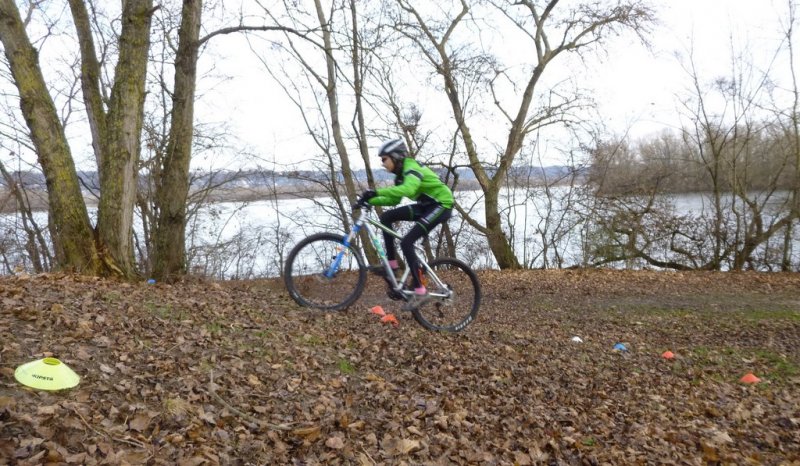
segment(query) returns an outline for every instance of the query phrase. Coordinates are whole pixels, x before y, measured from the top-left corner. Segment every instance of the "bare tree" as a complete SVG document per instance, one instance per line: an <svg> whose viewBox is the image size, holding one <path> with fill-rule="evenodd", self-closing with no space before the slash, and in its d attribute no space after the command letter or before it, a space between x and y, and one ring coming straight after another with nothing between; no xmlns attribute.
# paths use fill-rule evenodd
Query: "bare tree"
<svg viewBox="0 0 800 466"><path fill-rule="evenodd" d="M30 131L31 139L47 181L51 226L51 235L58 265L63 268L83 273L97 273L100 269L99 251L94 240L94 235L82 196L75 167L67 140L52 99L48 91L38 60L37 52L29 40L15 2L11 0L1 0L0 5L0 36L14 81L19 91L21 110Z"/></svg>
<svg viewBox="0 0 800 466"><path fill-rule="evenodd" d="M53 104L41 103L50 98L43 79L28 79L27 66L37 67L35 51L28 40L18 11L12 2L3 3L0 13L8 27L2 37L6 53L10 56L22 47L28 58L9 61L22 101L23 112L31 129L33 143L47 177L64 186L48 186L58 261L63 267L88 273L106 273L130 277L136 275L135 246L146 262L152 258L159 278L185 274L185 231L189 182L189 165L194 135L193 113L195 96L196 67L199 49L213 37L240 32L277 30L302 35L286 28L264 24L239 24L223 26L200 37L200 14L204 3L199 0L180 2L184 9L174 16L181 20L177 41L165 35L162 50L169 50L175 59L174 82L168 89L170 97L159 103L166 110L161 129L163 146L153 151L163 155L155 164L149 163L149 173L158 175L158 182L153 188L157 202L150 205L138 190L146 76L151 33L150 24L156 11L173 7L171 2L153 8L152 0L123 1L121 13L107 13L102 5L76 0L70 0L69 5L80 57L75 63L80 65L79 86L66 87L62 94L66 104L59 114L63 121L75 112L76 89L82 89L83 102L99 176L99 186L93 187L99 199L97 229L93 232L81 198L79 185L74 165L62 126L55 126L59 113ZM150 249L150 240L134 245L133 214L135 204L144 207L146 238L152 236L157 247ZM33 1L26 16L26 23L43 5ZM76 240L91 250L72 253ZM63 213L65 204L85 212ZM150 143L158 139L149 134L146 139ZM27 112L33 104L37 109Z"/></svg>
<svg viewBox="0 0 800 466"><path fill-rule="evenodd" d="M34 209L24 185L10 173L7 170L4 164L0 161L0 172L7 187L11 193L15 202L15 207L21 218L22 226L22 230L25 236L25 250L32 264L33 270L38 273L49 271L52 266L53 259L45 237L44 229L40 226L34 217Z"/></svg>
<svg viewBox="0 0 800 466"><path fill-rule="evenodd" d="M559 1L475 2L473 6L466 0L460 0L450 7L443 5L438 8L438 16L429 15L406 0L396 0L401 12L396 21L399 30L422 54L442 80L469 164L477 179L484 194L485 210L485 225L467 216L469 223L485 235L496 260L501 269L521 267L501 219L500 192L509 170L528 136L541 128L572 120L571 112L582 103L574 96L539 91L542 78L550 65L562 54L582 53L598 49L610 35L629 30L641 36L653 18L653 10L642 1L635 0L614 3L582 2L569 6L560 6ZM507 81L512 85L502 92L497 88L507 75L509 71L496 64L496 60L483 52L470 55L470 49L455 38L473 15L480 16L472 10L484 8L488 3L529 41L532 60L526 68L527 74ZM475 78L476 70L494 74L497 79L488 79L487 88L508 130L508 138L497 154L496 162L487 164L472 131L470 115L470 101L464 99L464 91ZM535 106L537 92L542 97L539 107ZM521 92L515 88L518 82L524 83ZM514 97L508 100L502 96L509 94Z"/></svg>
<svg viewBox="0 0 800 466"><path fill-rule="evenodd" d="M785 20L783 33L786 46L789 69L791 76L791 80L788 90L791 97L791 104L788 109L783 109L778 105L775 112L780 115L779 120L785 140L789 158L794 167L794 181L790 183L791 197L790 207L796 219L800 219L800 82L798 76L795 45L793 41L796 37L795 29L798 24L798 4L792 0L787 0L787 14ZM781 259L781 270L786 271L791 270L791 262L797 221L787 223L784 233L783 242L783 253Z"/></svg>
<svg viewBox="0 0 800 466"><path fill-rule="evenodd" d="M93 142L98 166L101 194L98 209L97 234L103 249L106 266L123 276L131 277L136 273L133 240L133 212L136 199L141 136L144 108L146 73L150 43L150 26L154 10L152 0L130 0L123 3L122 26L119 38L119 56L114 72L114 81L109 99L106 104L100 91L100 63L98 59L85 2L77 0L69 1L79 42L82 67L81 79L89 124L92 129Z"/></svg>
<svg viewBox="0 0 800 466"><path fill-rule="evenodd" d="M172 94L170 127L169 134L163 157L157 170L158 178L155 192L156 226L153 236L153 277L159 280L185 274L186 270L185 252L187 204L187 198L189 191L189 173L194 133L194 107L202 7L202 0L185 0L183 4L180 26L178 34L178 46L175 52L174 85Z"/></svg>
<svg viewBox="0 0 800 466"><path fill-rule="evenodd" d="M784 169L790 162L785 151L772 172L760 173L759 169L776 151L762 142L770 126L777 124L761 111L765 95L770 86L769 71L757 70L752 62L741 58L732 60L730 77L716 78L708 88L701 84L699 75L692 62L690 70L695 93L693 99L684 102L693 126L684 131L684 139L693 148L709 183L713 209L712 231L713 253L703 268L718 269L729 261L728 267L735 270L751 267L755 251L776 234L785 230L798 218L798 211L791 205L793 196L783 200L778 191ZM715 93L723 98L726 105L720 109L713 109L707 99L708 93Z"/></svg>
<svg viewBox="0 0 800 466"><path fill-rule="evenodd" d="M375 51L384 41L379 22L363 29L362 21L375 19L364 13L359 1L333 2L327 10L319 0L307 11L299 10L296 5L285 2L283 16L264 10L276 22L290 27L316 30L315 38L311 42L299 43L287 35L282 43L272 46L284 52L284 67L274 67L274 55L266 56L261 49L253 48L267 70L297 108L317 151L310 162L319 168L314 176L305 180L315 184L322 182L324 191L329 194L335 211L334 216L348 229L350 205L360 191L354 169L353 146L366 169L368 186L374 187L375 179L372 173L368 137L377 131L367 128L367 114L374 104L367 101L369 82L374 76ZM368 259L374 262L376 255L370 244L365 242Z"/></svg>

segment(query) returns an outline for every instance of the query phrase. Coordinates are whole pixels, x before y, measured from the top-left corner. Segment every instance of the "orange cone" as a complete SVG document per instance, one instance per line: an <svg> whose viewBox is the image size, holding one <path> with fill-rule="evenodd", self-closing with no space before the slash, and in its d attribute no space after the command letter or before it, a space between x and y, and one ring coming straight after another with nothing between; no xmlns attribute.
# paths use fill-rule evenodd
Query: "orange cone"
<svg viewBox="0 0 800 466"><path fill-rule="evenodd" d="M742 383L753 384L757 383L761 381L761 379L757 377L752 373L746 373L740 380Z"/></svg>
<svg viewBox="0 0 800 466"><path fill-rule="evenodd" d="M384 310L383 309L380 305L375 305L377 306L372 307L370 311L372 313L382 317L386 315Z"/></svg>
<svg viewBox="0 0 800 466"><path fill-rule="evenodd" d="M672 359L676 356L670 351L666 351L660 356L665 359Z"/></svg>
<svg viewBox="0 0 800 466"><path fill-rule="evenodd" d="M382 317L381 321L384 323L391 323L396 326L400 324L399 323L395 316L392 314L386 314L386 315Z"/></svg>

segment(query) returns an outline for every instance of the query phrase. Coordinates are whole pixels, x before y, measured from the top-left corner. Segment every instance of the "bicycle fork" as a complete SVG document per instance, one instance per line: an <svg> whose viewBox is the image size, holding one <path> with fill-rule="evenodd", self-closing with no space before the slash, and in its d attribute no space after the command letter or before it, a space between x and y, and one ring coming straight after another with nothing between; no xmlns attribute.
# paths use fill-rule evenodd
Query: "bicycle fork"
<svg viewBox="0 0 800 466"><path fill-rule="evenodd" d="M337 252L333 259L333 261L323 274L327 278L332 278L337 272L342 261L349 251L351 243L361 229L361 225L356 223L350 233L344 236L342 240L342 245L337 248Z"/></svg>

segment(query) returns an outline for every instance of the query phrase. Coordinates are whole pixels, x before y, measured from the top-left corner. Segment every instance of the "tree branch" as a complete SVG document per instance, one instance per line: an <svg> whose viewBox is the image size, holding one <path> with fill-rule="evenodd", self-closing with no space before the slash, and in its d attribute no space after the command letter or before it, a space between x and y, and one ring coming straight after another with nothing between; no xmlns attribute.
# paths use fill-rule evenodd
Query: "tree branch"
<svg viewBox="0 0 800 466"><path fill-rule="evenodd" d="M297 36L322 49L324 49L323 45L309 38L307 34L312 31L302 32L292 28L281 26L255 26L240 25L220 29L212 32L202 37L198 40L197 45L200 46L207 42L214 37L221 35L224 35L241 32L250 32L279 31Z"/></svg>

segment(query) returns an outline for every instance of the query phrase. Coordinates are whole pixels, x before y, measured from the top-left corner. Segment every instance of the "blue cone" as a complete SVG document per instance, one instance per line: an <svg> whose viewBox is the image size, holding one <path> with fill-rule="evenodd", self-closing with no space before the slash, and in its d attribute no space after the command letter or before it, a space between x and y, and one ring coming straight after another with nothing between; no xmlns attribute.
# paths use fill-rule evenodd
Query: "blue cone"
<svg viewBox="0 0 800 466"><path fill-rule="evenodd" d="M151 278L147 280L147 284L151 284L151 285L156 283L156 280Z"/></svg>
<svg viewBox="0 0 800 466"><path fill-rule="evenodd" d="M627 347L622 343L616 343L613 348L613 349L617 351L621 351L625 352L628 351Z"/></svg>

